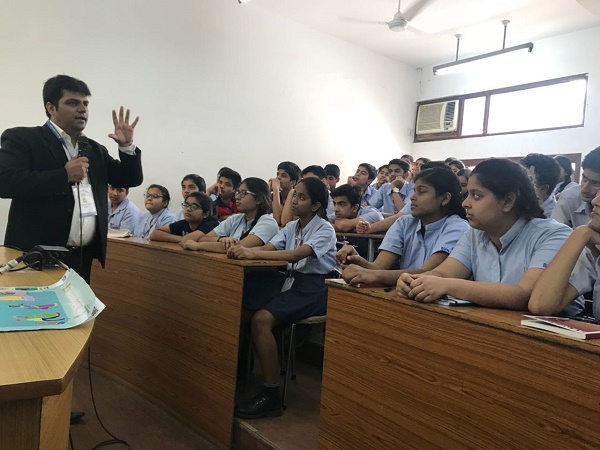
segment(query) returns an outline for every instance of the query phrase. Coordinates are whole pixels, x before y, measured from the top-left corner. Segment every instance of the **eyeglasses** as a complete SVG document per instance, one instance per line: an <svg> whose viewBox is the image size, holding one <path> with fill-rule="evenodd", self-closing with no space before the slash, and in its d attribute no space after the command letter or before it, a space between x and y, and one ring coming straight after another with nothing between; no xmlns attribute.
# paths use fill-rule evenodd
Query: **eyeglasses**
<svg viewBox="0 0 600 450"><path fill-rule="evenodd" d="M163 195L157 194L152 194L146 193L142 195L145 197L143 198L150 198L154 199L163 198Z"/></svg>
<svg viewBox="0 0 600 450"><path fill-rule="evenodd" d="M201 207L199 204L195 203L187 204L189 203L182 203L181 205L184 210L189 208L191 211L195 211L201 208Z"/></svg>
<svg viewBox="0 0 600 450"><path fill-rule="evenodd" d="M253 195L255 196L256 194L250 191L246 190L238 190L234 192L235 197L244 198L247 194Z"/></svg>

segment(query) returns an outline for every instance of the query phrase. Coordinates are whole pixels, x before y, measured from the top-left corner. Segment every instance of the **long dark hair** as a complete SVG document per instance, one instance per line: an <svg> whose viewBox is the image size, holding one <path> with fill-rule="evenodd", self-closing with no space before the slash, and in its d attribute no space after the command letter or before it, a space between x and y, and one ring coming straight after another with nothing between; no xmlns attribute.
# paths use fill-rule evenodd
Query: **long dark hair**
<svg viewBox="0 0 600 450"><path fill-rule="evenodd" d="M326 218L326 210L328 205L329 195L328 190L320 179L312 177L304 178L297 183L299 184L301 183L305 185L308 194L311 199L312 203L319 202L321 206L317 212L317 215L322 218Z"/></svg>
<svg viewBox="0 0 600 450"><path fill-rule="evenodd" d="M471 176L477 176L477 181L485 188L489 190L499 199L504 199L510 192L514 193L516 197L515 204L515 209L518 217L522 217L528 220L535 218L545 218L543 211L539 204L534 186L531 178L523 166L507 159L501 158L491 158L478 164L473 171Z"/></svg>
<svg viewBox="0 0 600 450"><path fill-rule="evenodd" d="M240 181L239 186L245 183L247 190L253 193L257 204L257 213L249 229L240 236L240 240L244 239L254 227L262 215L272 213L272 202L268 184L262 179L254 177L250 177Z"/></svg>
<svg viewBox="0 0 600 450"><path fill-rule="evenodd" d="M450 196L450 200L447 204L442 206L441 209L445 216L457 215L464 219L466 218L465 210L462 205L463 197L461 193L461 189L460 182L457 175L450 168L435 167L419 172L415 177L414 182L421 181L433 187L438 197L442 196L447 192Z"/></svg>
<svg viewBox="0 0 600 450"><path fill-rule="evenodd" d="M565 175L563 182L559 185L557 189L557 193L561 193L570 182L571 184L573 171L571 160L567 157L562 155L558 155L554 157L559 166L563 168Z"/></svg>

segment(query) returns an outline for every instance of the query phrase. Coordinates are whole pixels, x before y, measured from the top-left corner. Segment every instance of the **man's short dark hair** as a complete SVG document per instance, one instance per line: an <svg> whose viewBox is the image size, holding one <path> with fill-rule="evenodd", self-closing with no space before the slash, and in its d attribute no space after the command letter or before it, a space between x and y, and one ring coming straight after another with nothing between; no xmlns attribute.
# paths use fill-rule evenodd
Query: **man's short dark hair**
<svg viewBox="0 0 600 450"><path fill-rule="evenodd" d="M524 167L529 168L533 166L535 169L535 180L537 185L548 185L548 191L552 192L558 182L560 175L560 167L556 161L552 157L538 153L530 153L521 160L521 163Z"/></svg>
<svg viewBox="0 0 600 450"><path fill-rule="evenodd" d="M241 182L241 177L239 173L232 169L227 167L222 167L218 173L218 178L223 177L228 178L232 182L234 189L238 188Z"/></svg>
<svg viewBox="0 0 600 450"><path fill-rule="evenodd" d="M66 75L58 75L49 79L44 83L43 92L42 91L43 96L44 110L47 117L50 118L50 115L46 108L48 102L58 108L58 104L64 93L64 91L68 91L83 95L87 97L91 96L91 92L85 82Z"/></svg>
<svg viewBox="0 0 600 450"><path fill-rule="evenodd" d="M361 198L362 196L360 187L354 185L344 184L335 188L331 193L332 199L336 197L346 197L348 201L352 206L356 205L360 205Z"/></svg>
<svg viewBox="0 0 600 450"><path fill-rule="evenodd" d="M363 167L367 170L368 174L368 179L371 180L375 180L375 179L377 175L377 171L375 167L371 164L367 163L362 163L357 167Z"/></svg>
<svg viewBox="0 0 600 450"><path fill-rule="evenodd" d="M320 179L326 179L327 175L325 171L322 166L316 165L310 165L302 170L301 174L304 176L309 173L313 173L315 175Z"/></svg>
<svg viewBox="0 0 600 450"><path fill-rule="evenodd" d="M336 178L340 178L340 167L335 164L328 164L324 167L325 173L326 171L327 176L332 176Z"/></svg>
<svg viewBox="0 0 600 450"><path fill-rule="evenodd" d="M277 170L284 170L289 176L291 181L298 181L301 175L301 171L298 165L292 162L288 161L284 161L277 166Z"/></svg>
<svg viewBox="0 0 600 450"><path fill-rule="evenodd" d="M600 173L600 147L597 147L585 156L582 162L582 169L589 169L595 172Z"/></svg>
<svg viewBox="0 0 600 450"><path fill-rule="evenodd" d="M404 173L408 173L410 170L410 165L405 161L401 159L396 158L392 160L388 163L388 167L393 164L401 167Z"/></svg>

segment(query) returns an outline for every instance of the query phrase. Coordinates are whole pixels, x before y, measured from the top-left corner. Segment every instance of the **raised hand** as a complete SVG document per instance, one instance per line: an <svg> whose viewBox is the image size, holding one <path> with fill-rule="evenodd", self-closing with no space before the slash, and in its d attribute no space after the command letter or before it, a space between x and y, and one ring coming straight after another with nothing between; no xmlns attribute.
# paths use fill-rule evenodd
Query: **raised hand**
<svg viewBox="0 0 600 450"><path fill-rule="evenodd" d="M134 130L139 120L139 116L136 117L134 121L130 125L130 111L128 108L125 112L122 105L119 110L118 118L115 110L112 111L113 122L115 127L114 133L107 135L123 148L133 144Z"/></svg>

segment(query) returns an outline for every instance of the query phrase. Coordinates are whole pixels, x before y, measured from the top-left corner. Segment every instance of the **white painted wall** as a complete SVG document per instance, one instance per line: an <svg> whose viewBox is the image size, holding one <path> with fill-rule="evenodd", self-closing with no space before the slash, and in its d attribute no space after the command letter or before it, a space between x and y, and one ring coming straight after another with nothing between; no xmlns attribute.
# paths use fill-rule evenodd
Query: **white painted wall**
<svg viewBox="0 0 600 450"><path fill-rule="evenodd" d="M3 0L0 18L0 51L2 62L0 129L23 125L41 125L45 120L41 95L43 81L60 72L85 80L92 90L91 117L86 134L108 146L116 156L116 147L106 136L113 130L110 111L123 103L141 117L135 140L142 149L146 184L157 183L167 186L173 196L172 210L181 202L179 183L184 174L195 171L212 183L220 166L230 165L243 175L268 178L275 173L277 162L290 159L300 165L338 163L345 175L353 174L357 164L366 160L378 165L411 150L412 138L407 134L415 119L417 73L414 69L300 25L247 4L240 6L236 0L179 0L175 3L155 0L63 0L59 3L42 0ZM0 236L4 234L9 201L0 200ZM132 189L130 197L142 207L142 188Z"/></svg>
<svg viewBox="0 0 600 450"><path fill-rule="evenodd" d="M461 158L472 158L488 156L514 156L537 152L549 154L558 153L581 153L585 154L600 145L600 129L597 125L600 121L600 60L596 56L600 51L600 27L535 42L533 52L525 55L522 66L508 68L502 73L479 75L457 74L440 76L433 76L431 67L424 68L419 88L419 101L460 94L464 94L589 72L585 126L571 129L524 133L508 135L470 138L440 142L414 143L412 149L413 155L428 157L432 159L444 159L449 156ZM520 44L522 42L511 42L507 46Z"/></svg>

